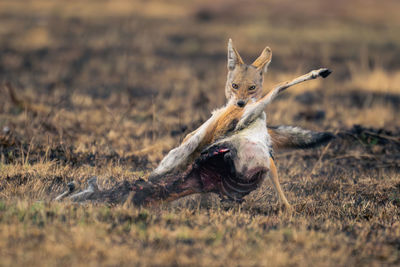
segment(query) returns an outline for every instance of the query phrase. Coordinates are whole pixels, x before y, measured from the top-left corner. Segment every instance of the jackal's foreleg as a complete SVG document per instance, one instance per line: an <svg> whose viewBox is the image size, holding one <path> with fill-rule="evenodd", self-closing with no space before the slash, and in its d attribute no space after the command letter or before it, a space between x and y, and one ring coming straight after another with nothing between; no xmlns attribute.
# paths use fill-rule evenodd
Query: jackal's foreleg
<svg viewBox="0 0 400 267"><path fill-rule="evenodd" d="M270 177L274 187L278 195L280 201L287 209L291 209L291 206L285 196L281 188L279 181L277 170L274 162L272 158L270 158Z"/></svg>

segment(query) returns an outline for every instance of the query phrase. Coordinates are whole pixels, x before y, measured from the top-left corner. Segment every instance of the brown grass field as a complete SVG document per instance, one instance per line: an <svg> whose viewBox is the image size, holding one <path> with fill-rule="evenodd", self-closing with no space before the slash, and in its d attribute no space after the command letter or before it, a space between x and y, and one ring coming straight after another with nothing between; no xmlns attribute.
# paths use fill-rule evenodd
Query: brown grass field
<svg viewBox="0 0 400 267"><path fill-rule="evenodd" d="M210 0L205 1L163 0L136 1L120 0L105 1L0 0L0 266L382 266L400 266L400 54L400 0L279 1L246 1ZM297 125L308 129L330 131L338 136L327 145L317 149L277 151L276 156L282 187L294 209L293 213L281 211L274 191L269 181L247 197L243 204L221 203L215 195L190 196L172 203L148 208L138 208L127 205L77 204L51 201L73 179L82 189L90 176L98 176L100 187L108 188L123 180L135 180L148 174L169 150L178 145L185 135L207 119L211 111L225 103L224 86L226 75L226 44L230 36L246 62L252 62L267 44L273 50L273 60L266 78L265 90L277 83L319 67L328 67L334 71L328 79L312 81L289 89L266 110L269 125ZM7 87L14 88L16 99L11 98Z"/></svg>

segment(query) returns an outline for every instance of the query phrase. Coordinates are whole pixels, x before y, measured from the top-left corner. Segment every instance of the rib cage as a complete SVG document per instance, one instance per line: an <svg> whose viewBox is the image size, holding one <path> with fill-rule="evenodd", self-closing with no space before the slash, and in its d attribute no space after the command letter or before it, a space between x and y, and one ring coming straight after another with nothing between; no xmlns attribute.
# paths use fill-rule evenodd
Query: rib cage
<svg viewBox="0 0 400 267"><path fill-rule="evenodd" d="M197 163L197 167L202 184L205 190L210 183L218 185L212 190L218 194L223 198L240 202L247 194L256 189L262 180L263 175L266 171L265 169L261 169L252 176L247 179L236 172L233 161L233 157L235 156L236 152L233 148L229 148L225 146L214 146L204 151Z"/></svg>
<svg viewBox="0 0 400 267"><path fill-rule="evenodd" d="M159 201L175 199L182 196L197 192L212 192L216 193L223 199L241 202L245 196L257 188L261 181L266 170L264 169L256 170L250 178L243 177L236 172L233 162L236 152L234 148L227 148L230 146L219 145L207 148L184 172L172 174L151 181L147 181L140 179L132 183L125 182L113 188L106 190L100 190L97 185L97 179L94 177L88 180L88 188L78 193L74 193L75 187L69 186L68 190L55 199L59 200L66 198L76 202L94 201L97 202L106 202L115 204L125 202L128 198L135 205L145 205Z"/></svg>

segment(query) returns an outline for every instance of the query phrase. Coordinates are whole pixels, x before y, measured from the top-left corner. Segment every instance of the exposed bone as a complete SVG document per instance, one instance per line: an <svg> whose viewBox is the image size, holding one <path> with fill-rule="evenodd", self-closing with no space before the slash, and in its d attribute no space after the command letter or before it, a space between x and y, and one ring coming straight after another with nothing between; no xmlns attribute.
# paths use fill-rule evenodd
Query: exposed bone
<svg viewBox="0 0 400 267"><path fill-rule="evenodd" d="M55 198L56 202L57 201L61 200L70 195L75 191L75 183L73 182L71 182L67 184L67 188L68 187L66 191Z"/></svg>
<svg viewBox="0 0 400 267"><path fill-rule="evenodd" d="M75 194L69 197L70 200L77 202L84 201L91 197L94 193L99 192L99 189L97 183L97 177L93 177L88 180L88 186L85 190Z"/></svg>

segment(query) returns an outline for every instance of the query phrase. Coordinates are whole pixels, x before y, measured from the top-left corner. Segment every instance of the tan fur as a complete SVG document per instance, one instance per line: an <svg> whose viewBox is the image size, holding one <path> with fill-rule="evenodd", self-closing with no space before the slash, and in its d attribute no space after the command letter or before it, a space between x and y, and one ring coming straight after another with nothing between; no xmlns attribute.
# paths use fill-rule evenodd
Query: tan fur
<svg viewBox="0 0 400 267"><path fill-rule="evenodd" d="M237 51L233 46L232 40L230 40L228 46L228 72L225 90L227 99L236 103L240 100L246 104L251 100L251 102L255 102L263 96L263 75L267 70L267 68L271 61L272 55L271 49L267 47L263 50L259 57L250 65L245 64ZM235 57L229 57L234 53Z"/></svg>
<svg viewBox="0 0 400 267"><path fill-rule="evenodd" d="M230 38L228 46L228 68L230 79L228 79L230 84L228 85L232 96L235 100L228 103L221 114L214 121L207 130L207 132L204 138L199 145L197 151L200 151L223 136L225 136L229 131L233 131L237 122L242 118L244 111L243 107L236 106L236 100L243 100L246 104L251 99L255 102L262 97L263 91L263 75L266 71L265 66L271 62L272 52L270 48L266 47L255 61L250 65L246 65L242 59L239 53L233 46L232 40ZM183 143L187 141L190 137L194 135L196 130L185 137ZM233 69L229 67L229 62L231 59L233 53L233 64L235 67ZM231 88L233 83L238 85L238 89ZM255 89L250 90L250 86L255 86Z"/></svg>
<svg viewBox="0 0 400 267"><path fill-rule="evenodd" d="M272 52L270 48L269 47L265 47L260 56L252 63L252 66L256 67L258 70L262 70L264 68L268 66L271 61L272 57ZM263 71L266 72L266 70Z"/></svg>
<svg viewBox="0 0 400 267"><path fill-rule="evenodd" d="M313 148L325 144L331 140L336 137L332 133L328 132L316 132L309 130L303 129L299 127L289 126L278 126L276 127L268 127L268 133L271 138L272 143L274 150L289 149L302 149Z"/></svg>
<svg viewBox="0 0 400 267"><path fill-rule="evenodd" d="M209 130L205 138L201 144L201 146L207 146L228 133L228 131L234 132L233 131L235 127L235 126L231 124L235 121L239 121L242 115L244 110L234 105L229 105L231 106L227 106L221 116L216 120L214 124Z"/></svg>
<svg viewBox="0 0 400 267"><path fill-rule="evenodd" d="M224 136L227 132L230 126L231 128L233 120L239 120L243 114L244 109L234 105L227 105L224 109L222 114L210 125L204 138L199 146L200 149L204 148L208 145L215 141L220 137ZM189 134L185 137L182 143L184 143L191 137L195 134L196 130Z"/></svg>
<svg viewBox="0 0 400 267"><path fill-rule="evenodd" d="M190 159L195 159L201 152L205 148L219 139L234 131L235 126L234 121L238 122L242 116L244 111L243 109L235 105L229 105L223 108L222 112L213 122L207 129L206 134L190 157ZM182 142L182 145L189 140L197 131L196 130L186 136Z"/></svg>
<svg viewBox="0 0 400 267"><path fill-rule="evenodd" d="M242 107L238 106L236 101L241 100L245 102L245 105L251 99L255 102L261 98L263 90L262 86L263 82L263 75L266 69L271 60L272 53L269 47L266 47L258 58L254 61L252 65L245 65L237 50L233 48L231 39L230 41L230 45L235 55L236 60L234 69L228 68L229 72L228 77L227 87L230 87L232 101L231 100L219 115L207 129L207 131L203 139L199 144L195 152L191 156L192 159L196 158L202 150L222 137L234 131L236 125L242 117L244 112L243 105ZM281 201L287 208L291 208L280 186L276 167L271 157L270 159L270 167L271 179ZM196 130L187 136L183 141L183 143L187 142L196 132ZM231 84L236 84L239 88L233 88ZM180 195L173 195L173 199L180 197ZM251 85L256 88L251 89ZM229 50L228 52L228 61L229 59ZM186 196L186 192L182 194Z"/></svg>
<svg viewBox="0 0 400 267"><path fill-rule="evenodd" d="M272 141L273 147L274 149L285 148L286 146L290 141L286 137L281 135L274 130L275 129L268 129L268 133L270 136Z"/></svg>
<svg viewBox="0 0 400 267"><path fill-rule="evenodd" d="M116 189L119 194L115 197L120 197L132 190L138 190L133 200L138 206L142 203L152 203L158 200L165 200L169 201L198 192L213 192L218 189L221 196L236 200L240 200L254 189L269 175L281 202L288 208L291 208L280 186L276 167L271 155L271 141L270 132L279 145L280 140L275 131L267 129L264 109L279 93L296 84L319 77L325 78L330 74L330 70L324 68L312 71L293 80L277 86L263 96L262 91L263 76L271 60L271 51L267 46L258 58L250 65L246 65L229 39L228 48L228 77L225 91L229 100L226 106L213 112L211 117L196 130L189 134L179 146L171 150L163 159L158 166L148 177L148 182L141 180L136 181L134 185L122 185L122 194ZM203 160L199 155L205 148L207 153L213 153L210 158L223 152L223 163L213 162L223 165L209 166L218 170L201 170L201 166L195 159ZM69 196L71 200L83 201L87 199L94 199L94 194L101 195L95 182L90 182L88 190ZM287 129L275 128L286 137L288 132L300 137L307 136L311 133L300 129ZM111 200L112 192L105 191L103 195ZM294 143L302 144L304 138L298 138ZM216 177L209 173L214 172L221 176ZM213 151L216 147L219 151ZM234 176L230 178L228 173ZM218 181L218 185L212 184ZM222 146L222 150L217 148Z"/></svg>
<svg viewBox="0 0 400 267"><path fill-rule="evenodd" d="M291 206L285 196L280 186L279 179L276 166L272 158L270 158L270 166L271 180L278 194L279 198L281 202L287 209L291 209Z"/></svg>
<svg viewBox="0 0 400 267"><path fill-rule="evenodd" d="M153 177L160 177L174 169L194 161L205 148L212 144L228 140L238 148L239 152L235 164L236 170L242 174L258 168L263 168L270 171L272 181L280 199L286 207L290 206L280 187L276 167L270 155L271 149L271 141L270 132L278 145L281 140L273 130L267 130L264 109L279 93L289 87L302 82L319 77L326 77L330 72L326 69L316 70L290 81L277 86L267 94L263 96L263 75L271 61L272 53L270 49L266 47L252 65L246 65L233 45L232 40L228 42L228 74L225 92L229 103L224 107L215 111L210 119L184 139L180 146L170 151L153 173ZM182 196L178 194L173 196L173 198Z"/></svg>

